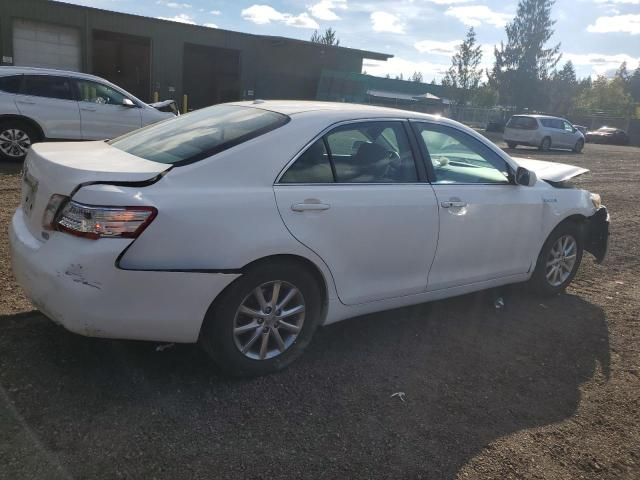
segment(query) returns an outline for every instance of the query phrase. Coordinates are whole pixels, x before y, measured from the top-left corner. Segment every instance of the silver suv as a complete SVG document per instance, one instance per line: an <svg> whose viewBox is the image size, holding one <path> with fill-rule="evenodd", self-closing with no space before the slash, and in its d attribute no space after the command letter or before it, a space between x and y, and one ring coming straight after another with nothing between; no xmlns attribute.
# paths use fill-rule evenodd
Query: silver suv
<svg viewBox="0 0 640 480"><path fill-rule="evenodd" d="M170 112L163 112L143 102L124 90L99 77L87 74L57 70L21 67L0 67L0 161L10 159L21 160L32 143L48 139L81 140L100 140L115 137L149 124L175 116Z"/></svg>
<svg viewBox="0 0 640 480"><path fill-rule="evenodd" d="M505 126L503 137L509 148L515 149L519 145L525 145L537 147L543 151L555 148L570 149L578 153L582 151L585 142L584 135L568 121L562 118L543 115L513 115Z"/></svg>

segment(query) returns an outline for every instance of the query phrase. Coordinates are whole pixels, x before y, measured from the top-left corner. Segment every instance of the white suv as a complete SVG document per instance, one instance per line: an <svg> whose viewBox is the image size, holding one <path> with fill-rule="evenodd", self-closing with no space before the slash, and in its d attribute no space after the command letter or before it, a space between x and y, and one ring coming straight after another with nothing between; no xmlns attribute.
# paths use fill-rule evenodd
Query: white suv
<svg viewBox="0 0 640 480"><path fill-rule="evenodd" d="M81 73L56 70L19 67L0 67L0 161L10 159L21 160L32 143L46 139L85 140L97 140L113 138L146 125L175 116L170 112L163 112L143 102L124 90L99 77Z"/></svg>
<svg viewBox="0 0 640 480"><path fill-rule="evenodd" d="M513 115L506 125L503 137L509 148L515 149L519 145L525 145L537 147L542 151L546 151L552 148L570 149L578 153L582 151L585 142L584 135L568 121L562 118L542 115Z"/></svg>

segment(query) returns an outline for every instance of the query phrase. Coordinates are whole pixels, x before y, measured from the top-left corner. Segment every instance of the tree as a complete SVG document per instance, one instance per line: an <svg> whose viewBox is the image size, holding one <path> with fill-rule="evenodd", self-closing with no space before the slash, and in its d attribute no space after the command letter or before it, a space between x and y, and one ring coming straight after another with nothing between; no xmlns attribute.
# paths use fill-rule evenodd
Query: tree
<svg viewBox="0 0 640 480"><path fill-rule="evenodd" d="M587 113L600 112L605 112L611 115L627 116L630 113L633 103L631 96L624 91L624 84L621 78L617 77L609 79L604 76L599 76L592 84L590 88L587 88L582 91L576 101L577 107Z"/></svg>
<svg viewBox="0 0 640 480"><path fill-rule="evenodd" d="M620 66L617 70L615 74L615 77L620 79L626 84L630 79L630 74L629 74L626 61L623 61Z"/></svg>
<svg viewBox="0 0 640 480"><path fill-rule="evenodd" d="M549 100L548 109L551 112L562 115L567 115L573 109L578 91L578 82L576 76L575 69L571 61L567 61L560 71L554 71L547 83L547 88Z"/></svg>
<svg viewBox="0 0 640 480"><path fill-rule="evenodd" d="M478 68L482 59L481 45L476 45L476 35L472 26L467 33L466 37L452 58L452 64L442 81L442 85L452 87L455 91L453 100L458 104L465 104L468 99L473 95L473 91L478 88L482 74L482 70Z"/></svg>
<svg viewBox="0 0 640 480"><path fill-rule="evenodd" d="M423 74L420 72L415 71L411 77L410 78L411 81L421 83L423 82Z"/></svg>
<svg viewBox="0 0 640 480"><path fill-rule="evenodd" d="M310 41L316 43L333 46L339 46L340 41L337 37L336 31L331 28L326 29L322 35L316 29L311 37Z"/></svg>
<svg viewBox="0 0 640 480"><path fill-rule="evenodd" d="M640 103L640 64L634 71L629 80L629 84L628 91L630 95L634 101Z"/></svg>
<svg viewBox="0 0 640 480"><path fill-rule="evenodd" d="M491 83L498 91L500 104L513 105L520 109L527 107L534 108L546 103L542 84L560 60L560 44L550 47L546 47L554 32L553 27L555 21L551 19L551 10L555 0L519 0L516 16L506 27L507 41L494 49L495 63L490 77Z"/></svg>

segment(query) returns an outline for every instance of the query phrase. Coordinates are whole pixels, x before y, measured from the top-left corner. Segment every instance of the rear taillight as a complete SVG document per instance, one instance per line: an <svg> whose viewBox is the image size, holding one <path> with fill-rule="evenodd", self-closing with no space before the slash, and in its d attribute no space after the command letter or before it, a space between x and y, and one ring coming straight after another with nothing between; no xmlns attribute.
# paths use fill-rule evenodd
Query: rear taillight
<svg viewBox="0 0 640 480"><path fill-rule="evenodd" d="M129 207L120 207L85 205L74 201L70 201L62 207L52 223L54 229L90 239L107 238L137 238L158 213L154 207L143 207L139 206Z"/></svg>

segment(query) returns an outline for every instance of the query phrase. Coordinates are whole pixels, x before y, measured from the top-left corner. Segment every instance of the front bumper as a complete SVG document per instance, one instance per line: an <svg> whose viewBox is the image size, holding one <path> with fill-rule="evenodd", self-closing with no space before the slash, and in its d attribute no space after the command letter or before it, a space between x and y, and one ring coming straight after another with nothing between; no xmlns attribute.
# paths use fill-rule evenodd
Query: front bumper
<svg viewBox="0 0 640 480"><path fill-rule="evenodd" d="M88 336L188 343L197 341L202 322L212 300L239 275L181 272L127 271L116 268L115 261L118 255L132 240L112 239L89 240L54 231L45 243L33 236L27 227L21 207L14 215L9 230L12 264L15 277L35 306L51 319L73 332Z"/></svg>
<svg viewBox="0 0 640 480"><path fill-rule="evenodd" d="M585 231L585 250L593 254L598 263L602 263L606 256L608 250L610 217L607 208L603 206L596 210L596 213L587 219Z"/></svg>

